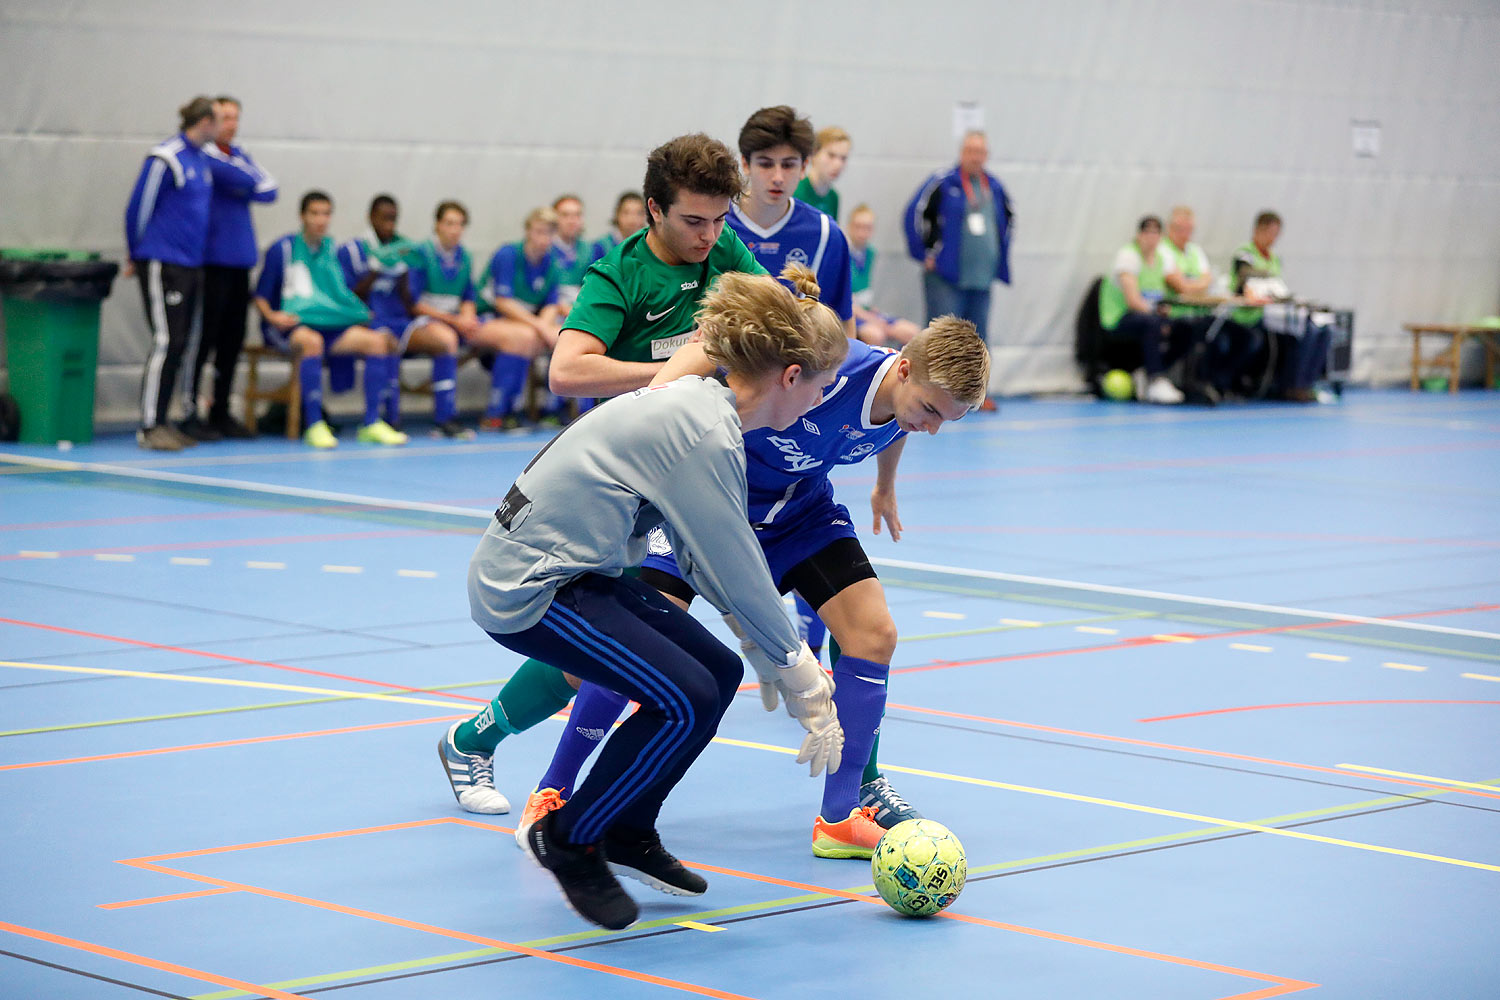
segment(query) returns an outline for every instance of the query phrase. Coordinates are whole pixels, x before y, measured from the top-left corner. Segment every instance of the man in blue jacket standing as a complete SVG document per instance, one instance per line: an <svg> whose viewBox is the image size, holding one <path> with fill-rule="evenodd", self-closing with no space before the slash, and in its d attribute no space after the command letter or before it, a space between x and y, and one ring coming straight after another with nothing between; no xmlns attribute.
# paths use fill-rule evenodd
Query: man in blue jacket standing
<svg viewBox="0 0 1500 1000"><path fill-rule="evenodd" d="M973 322L981 338L988 342L987 325L993 280L1010 283L1009 250L1012 210L1000 181L985 170L989 147L984 132L975 130L964 134L956 167L934 173L924 182L905 209L905 228L909 254L925 266L924 283L928 322L942 315L955 315ZM985 409L994 409L987 398Z"/></svg>
<svg viewBox="0 0 1500 1000"><path fill-rule="evenodd" d="M187 418L179 429L199 441L253 437L253 432L230 416L229 405L237 364L246 334L246 319L250 301L250 270L257 264L259 253L250 212L251 202L271 203L278 197L278 183L252 160L248 153L234 144L241 110L240 101L227 95L213 100L218 120L217 140L203 146L214 180L204 259L201 337L193 364L183 372L181 391L187 402ZM207 423L200 420L197 412L203 368L212 357L215 373L212 402Z"/></svg>
<svg viewBox="0 0 1500 1000"><path fill-rule="evenodd" d="M172 392L201 300L202 273L213 181L207 157L200 148L217 137L217 120L212 100L199 96L180 109L180 132L150 150L135 184L124 216L130 270L140 278L147 318L153 338L143 377L141 424L136 437L141 448L175 451L197 443L167 422Z"/></svg>
<svg viewBox="0 0 1500 1000"><path fill-rule="evenodd" d="M182 371L180 390L187 402L187 418L178 429L196 441L217 441L221 438L253 438L255 432L229 415L229 395L234 391L234 374L245 340L245 317L251 306L251 270L261 253L255 238L255 223L251 221L251 201L276 202L276 178L266 172L233 140L240 128L240 101L225 95L212 100L219 123L218 139L202 147L213 175L213 199L208 206L208 240L202 256L202 320L195 360ZM213 400L206 423L198 418L199 387L202 383L202 367L213 357Z"/></svg>

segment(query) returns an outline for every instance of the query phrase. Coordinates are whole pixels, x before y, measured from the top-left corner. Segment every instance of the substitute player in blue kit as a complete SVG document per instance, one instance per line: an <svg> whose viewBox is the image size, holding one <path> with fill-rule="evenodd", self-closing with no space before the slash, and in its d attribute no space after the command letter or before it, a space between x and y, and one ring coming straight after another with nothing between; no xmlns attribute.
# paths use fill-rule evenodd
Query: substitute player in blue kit
<svg viewBox="0 0 1500 1000"><path fill-rule="evenodd" d="M897 539L901 530L894 489L897 465L908 432L935 433L944 422L958 419L982 402L988 377L989 355L970 322L943 316L917 335L900 353L851 340L848 357L821 402L789 429L746 433L749 517L779 591L796 591L827 622L844 653L834 664L835 700L845 732L845 755L850 762L871 761L864 773L854 766L827 776L812 839L813 854L826 858L868 858L886 827L915 814L874 765L874 752L886 698L886 684L897 635L881 586L858 539L849 510L835 500L828 473L832 467L877 456L877 484L871 498L877 533L883 519ZM518 828L523 829L566 801L580 768L626 703L624 696L587 683L580 690L553 762L529 801ZM664 536L653 537L640 577L685 608L694 596ZM713 370L697 344L690 344L675 355L657 381ZM744 653L760 670L759 651L741 635ZM774 709L776 697L762 686L763 702ZM738 623L725 619L738 635Z"/></svg>

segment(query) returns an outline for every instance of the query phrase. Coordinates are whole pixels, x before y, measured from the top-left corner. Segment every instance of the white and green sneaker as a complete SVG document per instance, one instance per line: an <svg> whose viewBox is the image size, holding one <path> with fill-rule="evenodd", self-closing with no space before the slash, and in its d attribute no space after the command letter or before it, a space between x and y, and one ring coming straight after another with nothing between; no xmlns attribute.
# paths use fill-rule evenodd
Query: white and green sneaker
<svg viewBox="0 0 1500 1000"><path fill-rule="evenodd" d="M456 721L440 740L438 748L440 757L452 790L460 806L468 812L480 814L502 814L510 811L510 803L495 787L493 779L493 756L489 755L464 753L455 746L454 737L460 723Z"/></svg>
<svg viewBox="0 0 1500 1000"><path fill-rule="evenodd" d="M325 449L334 448L339 444L337 438L326 421L320 420L307 428L303 436L304 443L313 448Z"/></svg>
<svg viewBox="0 0 1500 1000"><path fill-rule="evenodd" d="M916 810L897 792L892 787L888 779L882 775L860 786L860 807L875 807L875 812L873 818L882 828L889 829L906 820L922 818L920 813Z"/></svg>
<svg viewBox="0 0 1500 1000"><path fill-rule="evenodd" d="M398 446L406 444L409 440L408 435L396 429L382 419L359 427L357 439L360 443L371 443L386 446Z"/></svg>

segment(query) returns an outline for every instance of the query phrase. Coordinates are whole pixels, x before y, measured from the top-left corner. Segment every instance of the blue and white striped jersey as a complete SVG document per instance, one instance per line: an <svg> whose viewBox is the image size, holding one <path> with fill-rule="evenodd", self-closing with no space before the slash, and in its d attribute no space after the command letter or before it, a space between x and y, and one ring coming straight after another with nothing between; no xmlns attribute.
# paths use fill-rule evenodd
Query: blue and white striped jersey
<svg viewBox="0 0 1500 1000"><path fill-rule="evenodd" d="M779 275L788 263L798 263L810 268L816 276L820 287L820 301L832 308L841 320L847 321L853 316L851 297L851 268L846 237L835 221L819 210L792 198L789 211L771 228L762 230L741 213L738 205L732 205L726 221L764 268L772 275Z"/></svg>

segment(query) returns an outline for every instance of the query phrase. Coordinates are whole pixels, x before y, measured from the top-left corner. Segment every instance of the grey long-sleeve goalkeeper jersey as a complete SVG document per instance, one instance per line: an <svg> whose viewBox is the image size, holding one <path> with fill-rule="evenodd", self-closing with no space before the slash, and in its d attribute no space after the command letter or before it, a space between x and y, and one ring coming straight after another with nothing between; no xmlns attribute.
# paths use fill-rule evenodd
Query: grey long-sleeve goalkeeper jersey
<svg viewBox="0 0 1500 1000"><path fill-rule="evenodd" d="M639 390L595 407L543 448L512 485L471 559L468 581L472 618L488 632L506 634L525 630L539 622L559 588L586 572L617 576L645 558L649 530L659 524L667 532L680 566L695 590L719 610L734 614L750 638L775 662L794 663L800 647L747 516L746 459L741 425L730 390L714 380L688 375L664 386Z"/></svg>

